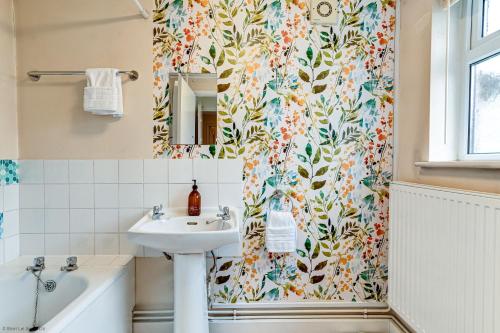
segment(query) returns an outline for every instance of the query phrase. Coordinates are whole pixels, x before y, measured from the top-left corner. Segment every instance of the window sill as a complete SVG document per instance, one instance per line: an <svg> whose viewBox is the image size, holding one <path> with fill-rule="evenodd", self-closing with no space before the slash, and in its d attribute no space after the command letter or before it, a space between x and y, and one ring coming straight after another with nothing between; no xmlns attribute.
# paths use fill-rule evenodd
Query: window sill
<svg viewBox="0 0 500 333"><path fill-rule="evenodd" d="M426 168L438 168L459 169L479 169L500 170L500 161L420 161L415 163L415 167Z"/></svg>

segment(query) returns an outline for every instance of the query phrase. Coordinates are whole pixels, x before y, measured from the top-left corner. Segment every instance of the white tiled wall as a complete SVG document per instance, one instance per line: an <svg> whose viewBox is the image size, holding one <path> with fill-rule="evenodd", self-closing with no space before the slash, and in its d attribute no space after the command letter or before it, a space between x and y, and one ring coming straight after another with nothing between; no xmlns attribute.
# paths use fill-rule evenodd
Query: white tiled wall
<svg viewBox="0 0 500 333"><path fill-rule="evenodd" d="M130 254L140 256L149 256L158 255L155 251L137 246L127 240L127 230L155 205L162 204L166 207L186 207L193 179L197 179L202 197L202 206L229 205L242 208L242 176L243 164L241 160L173 160L159 159L155 160L54 160L41 161L27 160L20 161L20 174L21 184L11 191L19 189L17 203L21 207L18 211L9 215L9 220L18 221L17 227L9 227L11 233L18 231L17 241L9 240L9 246L16 246L16 242L20 244L20 255L57 254ZM239 255L239 246L221 250L228 255ZM3 202L14 207L17 201L9 195Z"/></svg>
<svg viewBox="0 0 500 333"><path fill-rule="evenodd" d="M19 255L20 223L19 198L19 185L15 184L11 185L0 185L0 212L3 212L3 233L0 239L0 265L4 262L9 261L15 258Z"/></svg>

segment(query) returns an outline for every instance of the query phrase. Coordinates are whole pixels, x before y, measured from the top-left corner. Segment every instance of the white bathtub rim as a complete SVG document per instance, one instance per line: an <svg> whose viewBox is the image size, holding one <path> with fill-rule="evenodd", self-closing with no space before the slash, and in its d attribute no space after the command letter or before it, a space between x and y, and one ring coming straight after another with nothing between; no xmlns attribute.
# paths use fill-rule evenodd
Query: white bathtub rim
<svg viewBox="0 0 500 333"><path fill-rule="evenodd" d="M116 281L127 272L127 266L132 260L134 256L105 256L108 262L107 264L102 264L97 260L92 265L92 259L98 259L102 256L87 256L90 261L87 265L83 264L75 272L67 272L67 274L72 274L83 278L87 284L86 288L79 296L74 299L62 310L53 317L46 323L41 325L41 329L51 333L58 333L66 327L105 292ZM23 256L14 261L0 266L0 271L15 272L19 272L20 268L24 269L26 262L30 256L25 257ZM59 270L61 265L55 264L64 256L46 256L47 263L46 268L49 271L55 269Z"/></svg>

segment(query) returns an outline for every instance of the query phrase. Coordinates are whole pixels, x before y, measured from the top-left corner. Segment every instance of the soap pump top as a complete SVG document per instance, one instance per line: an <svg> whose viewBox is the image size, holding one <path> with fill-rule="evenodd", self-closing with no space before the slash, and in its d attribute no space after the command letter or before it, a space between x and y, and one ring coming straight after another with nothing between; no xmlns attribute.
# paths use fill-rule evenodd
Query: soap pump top
<svg viewBox="0 0 500 333"><path fill-rule="evenodd" d="M193 180L193 184L191 193L189 194L188 203L188 215L191 216L199 216L201 212L201 196L197 189L198 189L198 187L196 183L196 180Z"/></svg>

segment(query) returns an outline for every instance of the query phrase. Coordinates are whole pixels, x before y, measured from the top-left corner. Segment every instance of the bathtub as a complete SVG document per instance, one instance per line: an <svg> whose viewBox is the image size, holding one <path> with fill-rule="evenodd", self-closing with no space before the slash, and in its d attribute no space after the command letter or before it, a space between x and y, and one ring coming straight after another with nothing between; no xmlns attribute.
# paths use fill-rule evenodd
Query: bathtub
<svg viewBox="0 0 500 333"><path fill-rule="evenodd" d="M66 257L58 256L46 256L46 268L41 275L42 281L53 280L58 284L53 292L47 292L42 286L40 289L37 326L41 327L37 332L52 333L81 333L85 332L128 333L132 332L132 312L135 301L134 292L134 278L135 270L133 256L78 256L78 270L70 272L61 272L59 267L65 264ZM0 332L27 332L32 326L34 311L36 280L32 273L25 271L26 266L32 265L33 256L24 256L0 266Z"/></svg>

